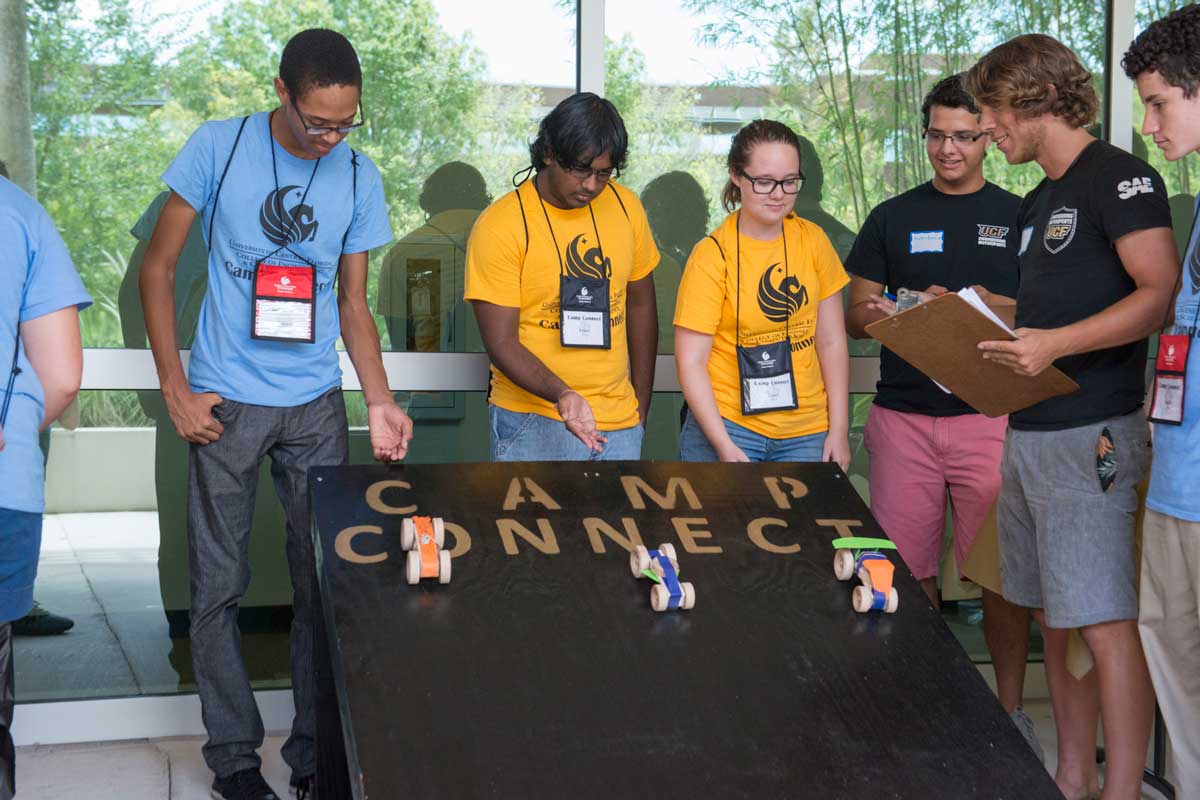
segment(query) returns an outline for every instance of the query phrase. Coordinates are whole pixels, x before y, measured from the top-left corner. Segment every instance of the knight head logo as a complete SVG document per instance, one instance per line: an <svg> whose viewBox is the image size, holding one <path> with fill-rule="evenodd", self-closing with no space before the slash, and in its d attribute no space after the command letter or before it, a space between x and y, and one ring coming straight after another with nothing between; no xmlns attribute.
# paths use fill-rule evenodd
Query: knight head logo
<svg viewBox="0 0 1200 800"><path fill-rule="evenodd" d="M770 356L769 356L768 352L764 351L761 356L762 361L766 362L770 360Z"/></svg>
<svg viewBox="0 0 1200 800"><path fill-rule="evenodd" d="M764 272L758 284L757 299L761 311L768 320L780 323L786 323L790 316L809 302L807 290L795 277L786 275L783 267L778 263L769 266Z"/></svg>
<svg viewBox="0 0 1200 800"><path fill-rule="evenodd" d="M569 243L565 257L565 268L568 276L574 278L599 279L607 279L611 277L612 269L610 258L604 257L600 247L588 248L581 253L580 250L587 245L586 234L580 234Z"/></svg>
<svg viewBox="0 0 1200 800"><path fill-rule="evenodd" d="M1176 349L1175 345L1168 345L1167 356L1169 359L1173 359L1175 357Z"/></svg>
<svg viewBox="0 0 1200 800"><path fill-rule="evenodd" d="M302 187L290 185L269 192L260 210L259 222L264 234L268 240L280 247L314 239L319 225L312 206L301 202L303 192Z"/></svg>
<svg viewBox="0 0 1200 800"><path fill-rule="evenodd" d="M290 278L289 278L285 275L280 278L280 283L284 285L289 285L291 282Z"/></svg>
<svg viewBox="0 0 1200 800"><path fill-rule="evenodd" d="M587 297L589 296L589 292L586 286L582 286L581 289L580 293L582 297Z"/></svg>

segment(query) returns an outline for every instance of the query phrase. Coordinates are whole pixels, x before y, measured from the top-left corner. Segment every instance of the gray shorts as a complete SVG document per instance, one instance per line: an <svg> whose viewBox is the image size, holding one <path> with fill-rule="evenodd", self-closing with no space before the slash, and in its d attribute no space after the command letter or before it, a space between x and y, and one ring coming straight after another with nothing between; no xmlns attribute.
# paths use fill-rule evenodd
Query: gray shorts
<svg viewBox="0 0 1200 800"><path fill-rule="evenodd" d="M998 518L1003 596L1017 605L1044 609L1047 625L1057 628L1075 628L1109 621L1137 619L1138 610L1134 556L1134 530L1138 502L1137 487L1147 473L1151 456L1149 426L1140 410L1129 415L1071 429L1055 431L1008 430L1002 460L1002 485L998 505ZM1102 434L1106 430L1111 440L1111 457L1103 467L1098 462Z"/></svg>

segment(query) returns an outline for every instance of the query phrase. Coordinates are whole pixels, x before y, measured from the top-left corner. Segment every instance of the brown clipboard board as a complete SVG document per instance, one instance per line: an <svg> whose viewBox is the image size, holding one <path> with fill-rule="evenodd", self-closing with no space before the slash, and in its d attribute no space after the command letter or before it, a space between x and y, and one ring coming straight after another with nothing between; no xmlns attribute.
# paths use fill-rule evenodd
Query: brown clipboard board
<svg viewBox="0 0 1200 800"><path fill-rule="evenodd" d="M941 384L973 408L989 417L999 417L1027 408L1050 397L1068 394L1079 389L1078 384L1053 366L1036 376L1019 375L1007 367L984 359L977 346L980 341L1001 340L1013 341L1014 337L956 294L948 294L867 325L865 331L929 378Z"/></svg>

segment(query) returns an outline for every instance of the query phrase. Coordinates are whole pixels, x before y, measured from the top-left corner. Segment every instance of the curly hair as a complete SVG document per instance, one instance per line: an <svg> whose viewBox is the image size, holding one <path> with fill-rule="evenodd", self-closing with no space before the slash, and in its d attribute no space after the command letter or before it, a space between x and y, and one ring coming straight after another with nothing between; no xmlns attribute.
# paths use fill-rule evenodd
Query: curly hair
<svg viewBox="0 0 1200 800"><path fill-rule="evenodd" d="M355 87L362 90L362 73L356 51L344 35L330 29L307 29L293 36L284 47L279 64L279 75L292 98L300 98L311 89L342 85Z"/></svg>
<svg viewBox="0 0 1200 800"><path fill-rule="evenodd" d="M612 168L618 173L626 168L628 149L628 136L622 117L612 102L591 92L581 92L572 95L560 102L540 123L536 139L530 145L531 168L541 172L549 159L553 159L566 169L589 166L594 159L605 154L610 155Z"/></svg>
<svg viewBox="0 0 1200 800"><path fill-rule="evenodd" d="M1185 98L1193 98L1200 89L1200 5L1192 3L1150 24L1132 43L1122 58L1121 65L1128 77L1135 80L1142 72L1156 71L1168 85L1182 88Z"/></svg>
<svg viewBox="0 0 1200 800"><path fill-rule="evenodd" d="M994 107L1010 107L1021 117L1032 117L1048 113L1061 118L1074 127L1087 127L1097 118L1099 103L1092 76L1070 49L1054 38L1043 34L1026 34L1012 39L994 48L981 58L964 76L964 86L978 103Z"/></svg>

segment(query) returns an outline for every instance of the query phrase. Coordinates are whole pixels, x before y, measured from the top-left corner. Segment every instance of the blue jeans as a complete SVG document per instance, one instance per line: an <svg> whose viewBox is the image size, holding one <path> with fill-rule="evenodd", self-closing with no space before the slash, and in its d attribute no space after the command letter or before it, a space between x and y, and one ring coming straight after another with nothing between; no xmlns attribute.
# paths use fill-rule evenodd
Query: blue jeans
<svg viewBox="0 0 1200 800"><path fill-rule="evenodd" d="M25 616L32 608L33 598L33 586L37 571L42 533L42 514L0 508L0 622L9 622Z"/></svg>
<svg viewBox="0 0 1200 800"><path fill-rule="evenodd" d="M724 425L735 445L739 447L752 462L821 462L826 431L805 436L779 439L775 439L755 432L722 418ZM719 456L689 411L681 429L679 455L680 461L707 462L719 461Z"/></svg>
<svg viewBox="0 0 1200 800"><path fill-rule="evenodd" d="M534 413L514 412L489 404L491 435L491 457L493 461L534 461L640 460L643 431L640 424L625 429L603 432L608 440L602 453L592 451L567 429L563 422Z"/></svg>

